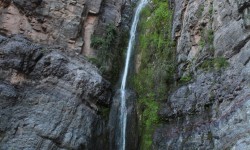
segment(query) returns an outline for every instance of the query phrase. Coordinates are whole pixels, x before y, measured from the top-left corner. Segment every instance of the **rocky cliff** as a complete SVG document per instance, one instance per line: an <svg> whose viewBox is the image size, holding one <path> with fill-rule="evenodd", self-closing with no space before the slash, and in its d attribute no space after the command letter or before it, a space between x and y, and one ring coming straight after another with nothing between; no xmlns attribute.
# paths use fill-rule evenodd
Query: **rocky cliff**
<svg viewBox="0 0 250 150"><path fill-rule="evenodd" d="M113 116L108 127L107 117L112 99L112 86L103 76L115 83L119 77L123 49L126 45L127 35L135 1L122 0L0 0L0 149L112 149L117 134L115 130L117 121ZM138 95L138 105L140 145L129 144L138 142L132 139L127 140L131 149L154 149L158 150L173 149L250 149L250 140L249 136L250 82L249 78L250 72L250 4L248 0L170 0L166 1L154 0L143 10L140 23L135 55L136 74L132 77L132 84ZM134 128L137 121L133 118L127 122ZM136 131L127 133L137 138ZM135 106L129 109L136 115ZM95 63L99 69L90 63L88 61ZM115 108L110 112L118 112Z"/></svg>
<svg viewBox="0 0 250 150"><path fill-rule="evenodd" d="M64 0L60 1L52 0L0 0L0 108L0 149L109 149L107 119L109 108L111 103L112 87L109 81L105 80L102 76L98 68L88 62L90 57L94 57L98 60L98 51L91 46L93 34L103 38L107 33L107 27L112 25L112 31L119 35L121 28L128 28L131 12L127 13L131 8L131 2L123 0L108 0L104 1L100 0ZM119 40L111 42L119 44Z"/></svg>
<svg viewBox="0 0 250 150"><path fill-rule="evenodd" d="M162 119L161 125L158 126L153 137L154 141L153 145L153 149L230 149L250 149L249 128L250 89L249 84L250 63L249 20L250 15L249 10L250 6L248 0L231 0L227 1L213 0L175 0L174 13L172 33L172 37L177 44L176 49L176 60L178 65L177 72L177 80L186 82L178 85L177 89L172 92L168 98L162 104L159 114Z"/></svg>
<svg viewBox="0 0 250 150"><path fill-rule="evenodd" d="M118 0L114 1L110 0L105 1L101 0L65 0L61 1L51 0L34 0L30 1L26 0L0 0L0 32L5 35L22 34L37 42L45 44L54 44L66 47L79 53L83 53L89 56L94 54L90 47L91 37L94 31L104 32L104 27L108 24L114 24L119 27L122 18L121 16L123 11L129 3L124 0Z"/></svg>
<svg viewBox="0 0 250 150"><path fill-rule="evenodd" d="M21 36L16 36L9 38L0 36L0 52L1 56L0 65L1 69L0 73L1 77L0 82L0 117L1 121L0 126L0 149L102 149L108 146L106 139L108 136L104 118L98 114L99 105L107 106L110 104L111 92L111 88L109 83L99 75L97 68L90 64L82 57L55 49L57 48L43 46L33 43ZM98 146L96 143L98 140Z"/></svg>

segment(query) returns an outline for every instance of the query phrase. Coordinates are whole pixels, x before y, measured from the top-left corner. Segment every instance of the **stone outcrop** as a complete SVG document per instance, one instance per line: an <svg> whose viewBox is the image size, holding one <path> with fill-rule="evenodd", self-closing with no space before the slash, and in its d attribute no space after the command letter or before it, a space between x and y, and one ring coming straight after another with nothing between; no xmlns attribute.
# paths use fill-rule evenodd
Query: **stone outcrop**
<svg viewBox="0 0 250 150"><path fill-rule="evenodd" d="M0 149L104 149L108 148L108 132L104 118L97 112L101 111L99 106L110 106L111 90L109 82L102 78L97 68L91 64L87 62L85 58L75 55L73 51L60 50L60 47L52 47L35 44L21 36L15 36L8 38L0 36L0 116Z"/></svg>
<svg viewBox="0 0 250 150"><path fill-rule="evenodd" d="M37 42L48 44L55 44L70 48L75 50L79 53L83 44L81 33L83 20L87 12L85 4L85 1L60 1L38 0L33 1L21 0L14 0L7 6L0 5L1 11L0 15L1 19L0 27L1 33L6 35L19 34L23 34Z"/></svg>
<svg viewBox="0 0 250 150"><path fill-rule="evenodd" d="M93 149L97 150L117 148L118 122L114 115L118 112L117 108L119 104L115 97L110 116L109 125L104 113L111 103L111 84L103 78L96 67L89 63L85 57L78 55L82 53L90 57L96 57L96 50L91 47L91 38L93 34L101 38L105 37L107 26L113 24L118 32L123 32L118 29L129 29L129 23L132 18L132 4L136 1L120 0L63 0L59 1L53 0L0 0L0 149ZM250 149L249 129L250 103L250 51L250 4L248 0L168 0L174 11L173 17L172 38L176 43L177 71L176 80L180 81L186 77L193 78L185 83L179 82L167 99L160 106L159 115L161 119L160 125L156 129L153 136L153 149L161 150L170 149ZM138 149L138 133L129 130L128 134L127 145L130 149ZM137 128L136 111L135 107L128 107L133 119L127 120L132 130ZM134 99L136 95L132 94L128 98ZM124 37L117 37L118 40Z"/></svg>
<svg viewBox="0 0 250 150"><path fill-rule="evenodd" d="M111 23L118 26L121 22L122 9L128 1L122 0L111 1L95 0L71 0L67 1L45 0L0 0L0 33L6 35L19 34L23 34L33 40L40 43L47 44L59 45L66 48L73 50L78 53L83 53L89 56L95 55L87 52L90 48L91 36L96 29L99 32L104 32L105 30L104 26ZM92 26L87 25L92 21L88 19L93 20L94 17L94 21Z"/></svg>
<svg viewBox="0 0 250 150"><path fill-rule="evenodd" d="M163 150L170 149L249 149L249 125L250 90L249 86L250 82L249 78L250 72L250 57L249 53L250 45L249 37L250 31L248 27L249 17L249 1L243 1L231 0L227 1L213 0L202 0L196 1L176 0L175 4L172 35L177 44L178 77L180 78L186 75L192 75L192 80L184 85L180 85L169 97L162 105L159 114L164 121L155 131L153 149ZM217 58L223 61L228 61L229 65L224 68L217 68L216 63L209 69L204 68L203 64Z"/></svg>
<svg viewBox="0 0 250 150"><path fill-rule="evenodd" d="M132 6L132 2L128 0L105 0L105 2L103 2L98 14L94 12L94 13L90 11L85 21L84 26L84 40L86 43L84 44L83 53L87 56L92 57L96 57L98 49L97 50L92 48L91 45L91 37L92 35L97 36L104 39L107 33L107 26L111 25L121 29L122 30L129 27L130 26L131 16L133 16ZM92 3L96 3L94 0Z"/></svg>
<svg viewBox="0 0 250 150"><path fill-rule="evenodd" d="M91 57L96 57L96 50L91 47L91 37L94 34L104 37L106 33L106 26L113 24L119 33L123 27L129 28L132 12L131 2L127 0L62 0L58 1L54 0L0 0L0 121L0 149L109 149L108 134L107 112L111 103L111 84L103 78L97 68L88 62L86 58L79 54Z"/></svg>

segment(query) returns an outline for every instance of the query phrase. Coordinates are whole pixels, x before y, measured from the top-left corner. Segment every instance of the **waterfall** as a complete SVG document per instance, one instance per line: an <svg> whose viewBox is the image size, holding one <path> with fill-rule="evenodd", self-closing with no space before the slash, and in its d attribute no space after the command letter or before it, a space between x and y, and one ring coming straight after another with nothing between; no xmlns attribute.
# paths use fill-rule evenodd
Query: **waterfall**
<svg viewBox="0 0 250 150"><path fill-rule="evenodd" d="M140 0L139 5L137 6L135 14L130 32L130 36L127 51L125 65L123 74L122 79L121 88L120 86L121 96L120 115L121 136L120 138L121 138L120 150L125 150L126 144L126 132L127 116L126 97L126 85L128 72L130 60L131 54L134 46L136 31L140 13L143 7L147 4L147 0Z"/></svg>

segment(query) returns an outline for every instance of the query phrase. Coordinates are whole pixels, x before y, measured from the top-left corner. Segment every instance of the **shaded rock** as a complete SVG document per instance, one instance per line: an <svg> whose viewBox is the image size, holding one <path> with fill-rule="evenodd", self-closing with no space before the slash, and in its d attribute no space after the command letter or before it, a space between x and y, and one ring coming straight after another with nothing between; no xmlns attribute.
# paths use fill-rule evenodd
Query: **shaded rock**
<svg viewBox="0 0 250 150"><path fill-rule="evenodd" d="M250 6L250 2L247 0L236 0L237 3L239 8L239 12L241 12L246 8Z"/></svg>
<svg viewBox="0 0 250 150"><path fill-rule="evenodd" d="M102 1L103 0L97 0L95 1L89 0L87 1L88 5L89 9L88 7L89 10L88 10L90 13L97 14L99 13Z"/></svg>
<svg viewBox="0 0 250 150"><path fill-rule="evenodd" d="M111 93L109 83L99 75L97 68L90 64L83 58L71 53L59 51L54 47L48 47L36 44L20 36L15 36L10 38L4 38L0 45L0 50L1 58L0 60L1 74L6 76L0 83L0 115L1 119L0 128L0 148L3 149L92 149L99 149L108 148L108 144L106 140L108 134L105 121L101 116L97 114L98 108L97 104L109 106Z"/></svg>
<svg viewBox="0 0 250 150"><path fill-rule="evenodd" d="M126 99L127 105L126 103L127 111L127 115L126 134L126 144L125 148L131 150L136 150L139 148L138 141L139 143L138 134L139 136L138 129L138 120L136 104L136 96L134 92L130 90L126 90ZM121 121L119 117L120 117L121 113L119 109L120 109L121 101L120 91L116 91L115 96L114 94L112 106L110 111L109 120L109 134L110 150L116 149L120 149L121 147L122 140L121 136L121 132L122 128L120 123Z"/></svg>
<svg viewBox="0 0 250 150"><path fill-rule="evenodd" d="M31 1L23 0L13 0L14 4L15 4L24 10L28 10L31 11L37 7L41 4L43 0L29 0Z"/></svg>
<svg viewBox="0 0 250 150"><path fill-rule="evenodd" d="M8 7L11 3L11 0L1 0L0 3L0 5L4 7Z"/></svg>

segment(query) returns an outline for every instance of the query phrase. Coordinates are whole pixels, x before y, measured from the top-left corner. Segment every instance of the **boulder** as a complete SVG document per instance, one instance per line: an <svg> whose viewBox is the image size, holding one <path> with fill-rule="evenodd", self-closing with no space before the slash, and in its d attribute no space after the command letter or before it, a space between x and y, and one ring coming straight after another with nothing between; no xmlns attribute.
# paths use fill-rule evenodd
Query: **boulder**
<svg viewBox="0 0 250 150"><path fill-rule="evenodd" d="M0 76L1 74L0 83L0 149L99 149L108 148L108 142L106 142L108 135L105 120L99 112L101 108L98 106L107 107L110 105L111 93L110 83L101 77L97 68L88 62L83 56L78 56L71 52L66 50L62 51L55 47L50 47L33 43L22 36L17 35L9 38L5 37L0 37Z"/></svg>

